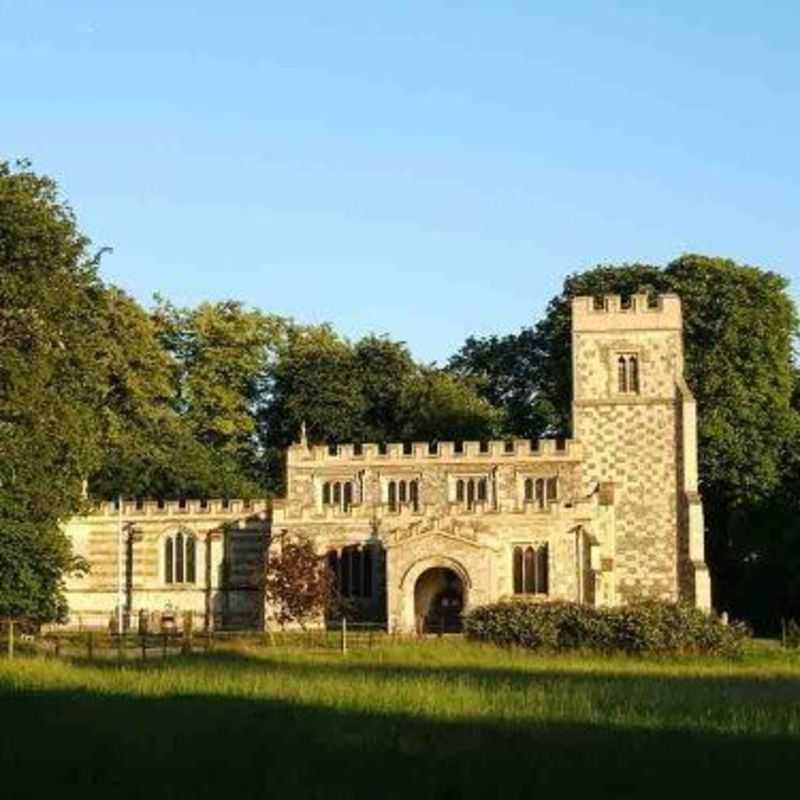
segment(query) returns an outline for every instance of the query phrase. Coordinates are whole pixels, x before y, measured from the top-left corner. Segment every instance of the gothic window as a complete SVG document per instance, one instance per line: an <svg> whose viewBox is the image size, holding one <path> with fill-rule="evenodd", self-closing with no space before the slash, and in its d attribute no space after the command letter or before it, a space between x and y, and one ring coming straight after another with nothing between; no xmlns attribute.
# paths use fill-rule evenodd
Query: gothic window
<svg viewBox="0 0 800 800"><path fill-rule="evenodd" d="M535 500L536 504L540 507L544 507L544 494L545 488L544 483L544 479L538 478L535 482Z"/></svg>
<svg viewBox="0 0 800 800"><path fill-rule="evenodd" d="M626 393L635 394L639 393L640 388L638 356L633 354L622 354L618 357L617 364L617 388L619 393Z"/></svg>
<svg viewBox="0 0 800 800"><path fill-rule="evenodd" d="M548 545L545 543L537 545L518 545L513 548L512 558L513 590L515 594L549 594L548 561Z"/></svg>
<svg viewBox="0 0 800 800"><path fill-rule="evenodd" d="M354 545L343 548L339 553L335 550L329 551L327 558L328 567L337 583L340 595L347 598L354 597L371 598L373 593L373 556L371 548Z"/></svg>
<svg viewBox="0 0 800 800"><path fill-rule="evenodd" d="M419 485L418 480L412 480L409 484L409 500L412 507L414 511L417 511L419 507Z"/></svg>
<svg viewBox="0 0 800 800"><path fill-rule="evenodd" d="M353 548L350 552L351 564L350 575L351 579L350 592L350 596L357 597L361 596L362 592L362 582L363 578L362 569L362 552L360 548Z"/></svg>
<svg viewBox="0 0 800 800"><path fill-rule="evenodd" d="M534 482L532 478L527 478L524 483L524 498L526 502L532 502L534 498Z"/></svg>
<svg viewBox="0 0 800 800"><path fill-rule="evenodd" d="M558 479L554 477L547 479L546 484L546 491L547 501L549 502L557 500L558 496Z"/></svg>
<svg viewBox="0 0 800 800"><path fill-rule="evenodd" d="M523 551L521 547L515 547L513 551L513 578L514 594L520 594L524 593L523 574L524 574L523 563Z"/></svg>
<svg viewBox="0 0 800 800"><path fill-rule="evenodd" d="M532 545L525 548L523 561L524 577L524 590L526 594L532 594L536 593L536 567L537 563L536 554Z"/></svg>
<svg viewBox="0 0 800 800"><path fill-rule="evenodd" d="M165 582L170 584L173 583L174 575L174 542L172 537L168 537L165 541L164 545L165 547L164 561L165 567Z"/></svg>
<svg viewBox="0 0 800 800"><path fill-rule="evenodd" d="M164 579L166 584L195 584L197 579L196 538L190 533L185 534L181 531L167 537L164 541Z"/></svg>
<svg viewBox="0 0 800 800"><path fill-rule="evenodd" d="M628 381L629 391L633 393L639 393L639 379L638 360L637 356L633 355L628 357Z"/></svg>
<svg viewBox="0 0 800 800"><path fill-rule="evenodd" d="M627 366L625 357L621 355L618 360L617 368L618 376L618 392L623 393L627 393Z"/></svg>
<svg viewBox="0 0 800 800"><path fill-rule="evenodd" d="M324 506L331 506L346 511L350 509L353 504L354 494L354 487L352 481L337 481L333 482L325 482L322 487L322 502Z"/></svg>
<svg viewBox="0 0 800 800"><path fill-rule="evenodd" d="M372 596L372 571L373 565L372 550L369 546L363 550L362 556L363 578L363 596L368 598Z"/></svg>
<svg viewBox="0 0 800 800"><path fill-rule="evenodd" d="M175 583L184 583L184 535L180 532L176 535L175 542Z"/></svg>
<svg viewBox="0 0 800 800"><path fill-rule="evenodd" d="M397 485L395 481L390 481L388 487L388 501L389 509L393 511L397 509Z"/></svg>
<svg viewBox="0 0 800 800"><path fill-rule="evenodd" d="M400 504L405 504L407 500L407 486L406 481L399 481L398 494Z"/></svg>
<svg viewBox="0 0 800 800"><path fill-rule="evenodd" d="M455 497L456 503L465 505L468 510L474 509L477 503L485 502L488 498L488 482L487 478L471 478L457 479L455 486L456 492Z"/></svg>
<svg viewBox="0 0 800 800"><path fill-rule="evenodd" d="M196 549L195 538L192 536L188 536L186 540L186 582L192 584L196 582Z"/></svg>

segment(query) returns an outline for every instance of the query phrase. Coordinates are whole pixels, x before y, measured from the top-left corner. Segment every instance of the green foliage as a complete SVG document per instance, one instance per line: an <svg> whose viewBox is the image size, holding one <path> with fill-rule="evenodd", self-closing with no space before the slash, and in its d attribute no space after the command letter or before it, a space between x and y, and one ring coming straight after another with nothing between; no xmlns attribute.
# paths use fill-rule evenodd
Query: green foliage
<svg viewBox="0 0 800 800"><path fill-rule="evenodd" d="M725 625L717 618L688 605L650 601L612 608L597 608L566 602L537 603L514 601L477 607L465 614L464 627L467 637L504 646L514 646L551 651L588 650L605 653L650 654L702 654L731 656L740 654L749 633L745 626L738 623Z"/></svg>
<svg viewBox="0 0 800 800"><path fill-rule="evenodd" d="M195 440L234 468L238 467L241 479L262 482L264 478L257 432L257 420L267 400L266 383L268 374L284 345L288 323L282 318L255 310L247 310L241 303L231 300L215 303L203 303L192 309L180 309L160 300L153 317L160 341L173 359L174 406Z"/></svg>
<svg viewBox="0 0 800 800"><path fill-rule="evenodd" d="M483 438L490 436L497 426L497 413L490 404L480 398L469 383L434 367L420 366L414 362L405 344L382 337L368 336L354 343L339 336L327 325L310 327L292 326L288 328L285 346L270 370L267 385L267 400L260 413L261 440L275 480L280 472L280 453L296 439L302 423L306 423L309 440L318 443Z"/></svg>
<svg viewBox="0 0 800 800"><path fill-rule="evenodd" d="M56 619L63 613L61 574L75 566L58 522L79 509L81 481L100 460L100 443L97 415L104 393L103 377L95 356L102 345L99 322L102 311L102 288L96 276L97 258L88 254L89 241L79 232L71 209L61 201L55 182L32 172L29 164L0 162L0 451L2 458L0 473L0 613L25 613L41 621Z"/></svg>

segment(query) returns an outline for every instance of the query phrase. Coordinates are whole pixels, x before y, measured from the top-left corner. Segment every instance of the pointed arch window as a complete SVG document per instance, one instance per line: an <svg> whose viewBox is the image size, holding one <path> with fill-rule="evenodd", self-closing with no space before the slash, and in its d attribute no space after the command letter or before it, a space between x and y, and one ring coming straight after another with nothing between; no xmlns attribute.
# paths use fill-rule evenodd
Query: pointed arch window
<svg viewBox="0 0 800 800"><path fill-rule="evenodd" d="M322 500L323 506L330 506L344 511L348 511L353 506L355 494L354 485L352 481L336 481L332 482L325 482L322 487Z"/></svg>
<svg viewBox="0 0 800 800"><path fill-rule="evenodd" d="M361 597L370 599L373 595L373 571L375 562L371 546L349 545L340 551L332 550L327 555L327 562L333 579L338 587L339 593L342 597L351 598Z"/></svg>
<svg viewBox="0 0 800 800"><path fill-rule="evenodd" d="M628 357L628 383L629 391L633 393L639 393L639 370L638 357L634 355Z"/></svg>
<svg viewBox="0 0 800 800"><path fill-rule="evenodd" d="M168 536L164 539L164 583L169 584L195 584L197 580L197 548L196 537L191 533L180 531Z"/></svg>
<svg viewBox="0 0 800 800"><path fill-rule="evenodd" d="M635 354L619 354L617 361L617 392L623 394L638 394L640 390L640 380L639 357Z"/></svg>
<svg viewBox="0 0 800 800"><path fill-rule="evenodd" d="M410 481L409 486L409 500L412 507L414 511L418 511L419 507L419 484L417 479Z"/></svg>
<svg viewBox="0 0 800 800"><path fill-rule="evenodd" d="M518 545L513 548L512 557L513 589L514 594L549 594L548 563L548 547L547 543L536 544Z"/></svg>

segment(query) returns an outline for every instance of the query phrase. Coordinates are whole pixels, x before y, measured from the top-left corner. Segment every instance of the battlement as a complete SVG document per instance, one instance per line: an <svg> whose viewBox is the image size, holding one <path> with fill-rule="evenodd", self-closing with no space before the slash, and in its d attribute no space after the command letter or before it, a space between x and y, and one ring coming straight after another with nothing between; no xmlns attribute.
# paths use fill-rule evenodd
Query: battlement
<svg viewBox="0 0 800 800"><path fill-rule="evenodd" d="M572 299L572 329L576 332L590 332L638 330L682 330L682 314L680 298L674 294L659 295L652 306L647 294L636 294L625 300L618 295L608 295L597 298L590 296L577 296Z"/></svg>
<svg viewBox="0 0 800 800"><path fill-rule="evenodd" d="M91 516L117 517L122 512L122 517L178 517L225 516L236 517L254 515L265 516L268 509L267 501L263 499L255 500L231 499L192 499L178 500L124 499L121 506L115 501L102 502L90 512Z"/></svg>
<svg viewBox="0 0 800 800"><path fill-rule="evenodd" d="M567 439L543 439L539 440L513 439L509 440L450 442L415 442L378 444L374 443L334 445L311 445L295 444L290 447L287 456L289 465L308 463L333 465L346 463L357 464L372 464L380 466L439 461L484 463L511 460L537 461L549 459L579 461L582 457L582 450L579 442Z"/></svg>

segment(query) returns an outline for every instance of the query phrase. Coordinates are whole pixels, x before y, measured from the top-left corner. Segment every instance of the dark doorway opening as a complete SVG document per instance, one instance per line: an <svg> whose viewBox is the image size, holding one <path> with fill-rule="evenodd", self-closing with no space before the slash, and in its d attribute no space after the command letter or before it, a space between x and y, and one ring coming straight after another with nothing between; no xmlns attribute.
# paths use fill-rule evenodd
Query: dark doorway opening
<svg viewBox="0 0 800 800"><path fill-rule="evenodd" d="M462 613L464 606L464 588L462 580L456 572L451 569L442 567L433 567L423 572L417 580L415 587L415 613L418 629L428 633L447 633L462 632Z"/></svg>

